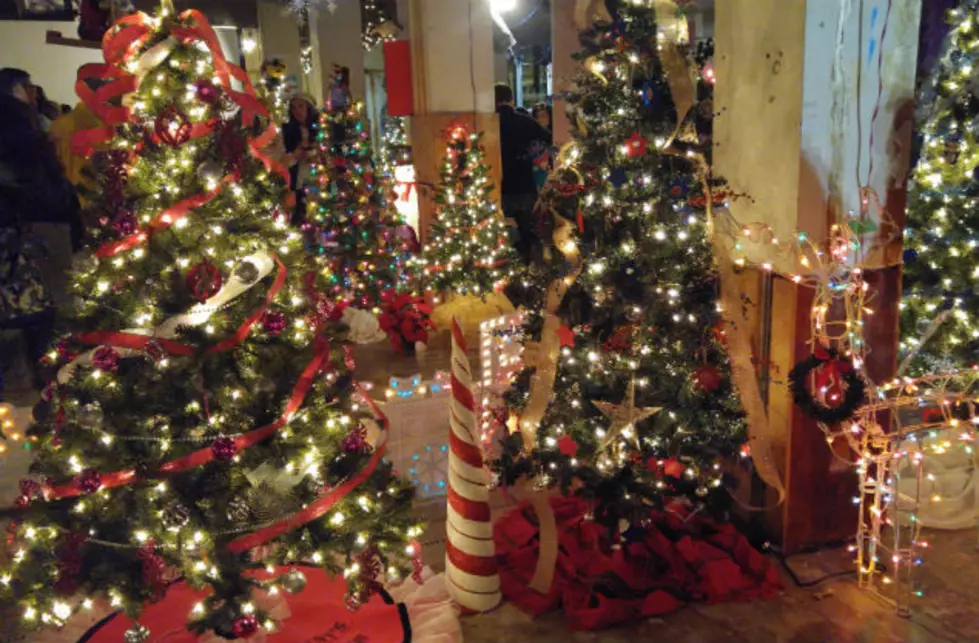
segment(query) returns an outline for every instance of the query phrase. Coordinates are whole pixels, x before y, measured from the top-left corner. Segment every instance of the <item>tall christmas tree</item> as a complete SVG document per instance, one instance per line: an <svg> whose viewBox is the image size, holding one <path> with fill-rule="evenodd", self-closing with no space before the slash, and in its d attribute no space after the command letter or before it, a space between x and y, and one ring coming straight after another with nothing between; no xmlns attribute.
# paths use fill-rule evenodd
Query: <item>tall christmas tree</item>
<svg viewBox="0 0 979 643"><path fill-rule="evenodd" d="M445 157L440 174L440 183L436 201L435 219L432 225L430 239L420 258L425 286L431 290L463 294L484 295L497 289L511 276L516 257L507 237L505 223L491 194L493 187L488 177L489 169L480 142L481 134L457 125L449 131Z"/></svg>
<svg viewBox="0 0 979 643"><path fill-rule="evenodd" d="M404 286L405 267L408 256L408 243L397 232L403 222L394 205L393 185L385 174L375 167L368 125L364 116L362 103L351 100L345 85L345 70L338 69L328 104L321 117L318 139L320 161L313 167L307 221L317 229L317 244L325 275L330 283L330 293L335 299L351 301L358 308L377 309L384 295Z"/></svg>
<svg viewBox="0 0 979 643"><path fill-rule="evenodd" d="M73 273L74 306L67 321L72 331L49 357L60 365L59 377L35 412L38 453L29 478L21 480L15 528L8 535L13 560L0 570L0 603L17 606L24 627L57 626L99 598L137 618L145 603L162 599L169 581L180 576L209 595L189 615L174 614L176 625L186 617L191 630L245 638L274 624L252 597L254 589L301 589L302 572L282 566L306 561L347 576L353 603L364 599L379 586L379 570L409 571L405 545L418 531L409 515L412 491L382 460L382 428L360 398L331 323L330 305L305 278L303 238L287 226L283 172L261 150L276 132L244 72L224 61L213 30L198 11L175 14L167 1L156 18L139 14L114 27L105 44L106 65L85 65L79 75L112 80L103 90L81 96L108 125L75 141L104 140L110 149L99 158L103 178L97 216L105 223ZM267 565L284 571L267 580L248 571ZM126 639L143 641L150 635L137 624Z"/></svg>
<svg viewBox="0 0 979 643"><path fill-rule="evenodd" d="M580 275L572 264L554 278L571 284L557 313L564 324L559 330L541 326L538 316L527 336L556 331L556 336L543 336L534 356L536 372L525 371L509 395L511 415L526 436L536 386L556 368L553 391L544 391L545 406L533 449L524 449L521 432L508 437L498 465L504 484L529 475L537 485L557 486L593 501L595 518L618 532L623 520L635 525L667 496L683 496L722 510L729 498L715 464L720 457L736 452L744 437L743 411L732 386L717 301L718 291L699 176L687 151L678 140L667 144L677 127L677 114L668 79L657 55L656 11L647 4L619 3L616 18L582 33L582 72L569 99L577 126L572 147L564 153L563 184L549 186L550 193L566 196L553 202L572 234L556 246L565 258L580 253ZM559 340L561 347L549 364L546 346Z"/></svg>
<svg viewBox="0 0 979 643"><path fill-rule="evenodd" d="M976 363L979 358L979 262L976 249L979 242L979 99L979 35L973 23L979 2L968 0L951 13L953 28L930 89L935 95L928 118L922 123L922 150L909 187L909 201L904 239L903 296L901 306L901 347L905 353L921 349L911 364L914 374L953 365L964 367Z"/></svg>

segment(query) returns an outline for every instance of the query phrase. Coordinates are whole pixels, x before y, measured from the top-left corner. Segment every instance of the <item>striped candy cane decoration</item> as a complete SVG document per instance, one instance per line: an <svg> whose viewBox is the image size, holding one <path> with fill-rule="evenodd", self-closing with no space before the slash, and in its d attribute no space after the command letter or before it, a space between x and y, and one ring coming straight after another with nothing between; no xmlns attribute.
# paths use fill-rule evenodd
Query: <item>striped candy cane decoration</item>
<svg viewBox="0 0 979 643"><path fill-rule="evenodd" d="M453 319L452 332L451 372L449 478L448 493L446 558L446 573L451 594L464 611L485 612L494 609L501 602L500 583L494 548L486 473L479 443L470 365L466 353L466 343L457 319Z"/></svg>

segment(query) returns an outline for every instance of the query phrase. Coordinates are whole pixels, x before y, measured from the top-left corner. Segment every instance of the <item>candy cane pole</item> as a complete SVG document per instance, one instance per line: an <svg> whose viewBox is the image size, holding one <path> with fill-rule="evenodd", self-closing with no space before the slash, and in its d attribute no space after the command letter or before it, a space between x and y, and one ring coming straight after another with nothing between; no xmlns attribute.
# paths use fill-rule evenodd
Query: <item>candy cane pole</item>
<svg viewBox="0 0 979 643"><path fill-rule="evenodd" d="M457 603L467 612L486 612L496 607L501 602L500 583L494 548L486 473L479 443L470 365L467 357L465 340L457 319L453 319L451 362L450 437L446 556L446 574L450 591Z"/></svg>

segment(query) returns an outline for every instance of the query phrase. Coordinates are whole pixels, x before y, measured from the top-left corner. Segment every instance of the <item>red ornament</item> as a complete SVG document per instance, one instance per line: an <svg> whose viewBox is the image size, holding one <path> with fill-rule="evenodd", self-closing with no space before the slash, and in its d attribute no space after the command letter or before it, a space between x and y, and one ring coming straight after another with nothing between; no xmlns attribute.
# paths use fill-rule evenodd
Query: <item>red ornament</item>
<svg viewBox="0 0 979 643"><path fill-rule="evenodd" d="M135 233L138 228L138 222L134 214L130 210L124 209L117 213L112 222L113 228L120 236L129 236Z"/></svg>
<svg viewBox="0 0 979 643"><path fill-rule="evenodd" d="M202 79L196 83L196 93L197 97L201 102L211 105L217 102L219 95L219 91L216 85L209 79Z"/></svg>
<svg viewBox="0 0 979 643"><path fill-rule="evenodd" d="M154 129L156 135L161 141L174 148L180 147L190 139L192 126L186 115L171 105L163 110L158 116L155 122Z"/></svg>
<svg viewBox="0 0 979 643"><path fill-rule="evenodd" d="M681 478L687 470L687 466L675 458L670 458L663 463L663 471L666 476L674 478Z"/></svg>
<svg viewBox="0 0 979 643"><path fill-rule="evenodd" d="M187 285L195 299L203 303L215 295L221 289L223 282L223 278L218 268L209 262L206 261L193 266L187 274Z"/></svg>
<svg viewBox="0 0 979 643"><path fill-rule="evenodd" d="M569 435L565 435L557 440L558 449L562 454L572 458L576 457L579 447L578 443Z"/></svg>
<svg viewBox="0 0 979 643"><path fill-rule="evenodd" d="M103 371L114 372L118 369L118 362L120 358L119 354L112 346L101 346L94 351L92 359L92 363L95 368Z"/></svg>
<svg viewBox="0 0 979 643"><path fill-rule="evenodd" d="M725 323L721 319L712 329L712 333L715 340L719 342L723 346L727 347L727 339Z"/></svg>
<svg viewBox="0 0 979 643"><path fill-rule="evenodd" d="M232 460L238 451L238 447L236 443L232 438L221 437L214 440L211 446L212 453L217 461L224 462L228 462Z"/></svg>
<svg viewBox="0 0 979 643"><path fill-rule="evenodd" d="M286 324L285 316L281 313L272 311L266 311L262 318L263 329L271 336L277 336L285 330Z"/></svg>
<svg viewBox="0 0 979 643"><path fill-rule="evenodd" d="M722 382L722 378L716 366L705 364L697 369L693 375L694 386L699 391L705 393L710 393L716 391Z"/></svg>
<svg viewBox="0 0 979 643"><path fill-rule="evenodd" d="M567 325L563 325L558 329L557 333L562 347L568 347L573 348L575 345L575 333Z"/></svg>
<svg viewBox="0 0 979 643"><path fill-rule="evenodd" d="M366 431L363 426L359 425L351 430L342 442L342 450L346 453L361 453L366 452L369 448Z"/></svg>
<svg viewBox="0 0 979 643"><path fill-rule="evenodd" d="M149 541L148 543L140 547L138 551L138 556L142 564L142 580L150 587L153 597L151 600L157 600L162 597L166 590L165 564L162 558L155 553L155 541Z"/></svg>
<svg viewBox="0 0 979 643"><path fill-rule="evenodd" d="M646 152L648 144L648 140L636 131L626 142L627 156L634 158L644 155Z"/></svg>
<svg viewBox="0 0 979 643"><path fill-rule="evenodd" d="M259 628L258 622L255 616L251 615L243 615L236 619L232 625L232 631L235 636L240 639L246 638L255 634Z"/></svg>
<svg viewBox="0 0 979 643"><path fill-rule="evenodd" d="M606 350L622 354L628 352L632 347L633 336L637 330L636 325L629 325L618 328L606 341L604 347Z"/></svg>
<svg viewBox="0 0 979 643"><path fill-rule="evenodd" d="M91 469L86 469L74 479L75 487L84 494L89 494L98 491L101 487L101 477L98 471Z"/></svg>

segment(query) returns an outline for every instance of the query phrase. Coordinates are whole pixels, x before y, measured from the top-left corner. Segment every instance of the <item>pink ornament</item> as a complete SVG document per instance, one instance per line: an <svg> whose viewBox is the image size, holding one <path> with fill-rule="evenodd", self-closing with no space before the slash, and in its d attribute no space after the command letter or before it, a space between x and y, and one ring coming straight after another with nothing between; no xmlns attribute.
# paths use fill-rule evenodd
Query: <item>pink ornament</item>
<svg viewBox="0 0 979 643"><path fill-rule="evenodd" d="M124 209L118 212L112 222L113 229L121 236L129 236L135 233L138 228L138 222L134 214L129 210Z"/></svg>
<svg viewBox="0 0 979 643"><path fill-rule="evenodd" d="M101 346L93 353L92 363L97 369L109 372L114 372L118 369L119 354L115 349L109 346Z"/></svg>
<svg viewBox="0 0 979 643"><path fill-rule="evenodd" d="M277 336L285 330L286 326L286 317L281 313L272 311L268 311L263 314L262 321L263 327L268 334L272 336Z"/></svg>
<svg viewBox="0 0 979 643"><path fill-rule="evenodd" d="M370 449L366 439L366 431L363 426L358 426L352 429L344 439L342 443L342 448L345 453L361 453Z"/></svg>
<svg viewBox="0 0 979 643"><path fill-rule="evenodd" d="M245 615L236 619L232 625L232 633L238 638L246 638L255 634L258 630L258 622L254 615Z"/></svg>
<svg viewBox="0 0 979 643"><path fill-rule="evenodd" d="M211 105L218 101L219 95L219 90L215 84L209 79L202 79L196 83L196 94L198 99L203 103Z"/></svg>
<svg viewBox="0 0 979 643"><path fill-rule="evenodd" d="M238 446L232 438L222 437L217 439L211 444L211 449L215 459L221 462L227 462L233 459L238 450Z"/></svg>
<svg viewBox="0 0 979 643"><path fill-rule="evenodd" d="M102 484L99 472L93 469L86 469L74 479L75 487L84 494L94 493L100 489Z"/></svg>

